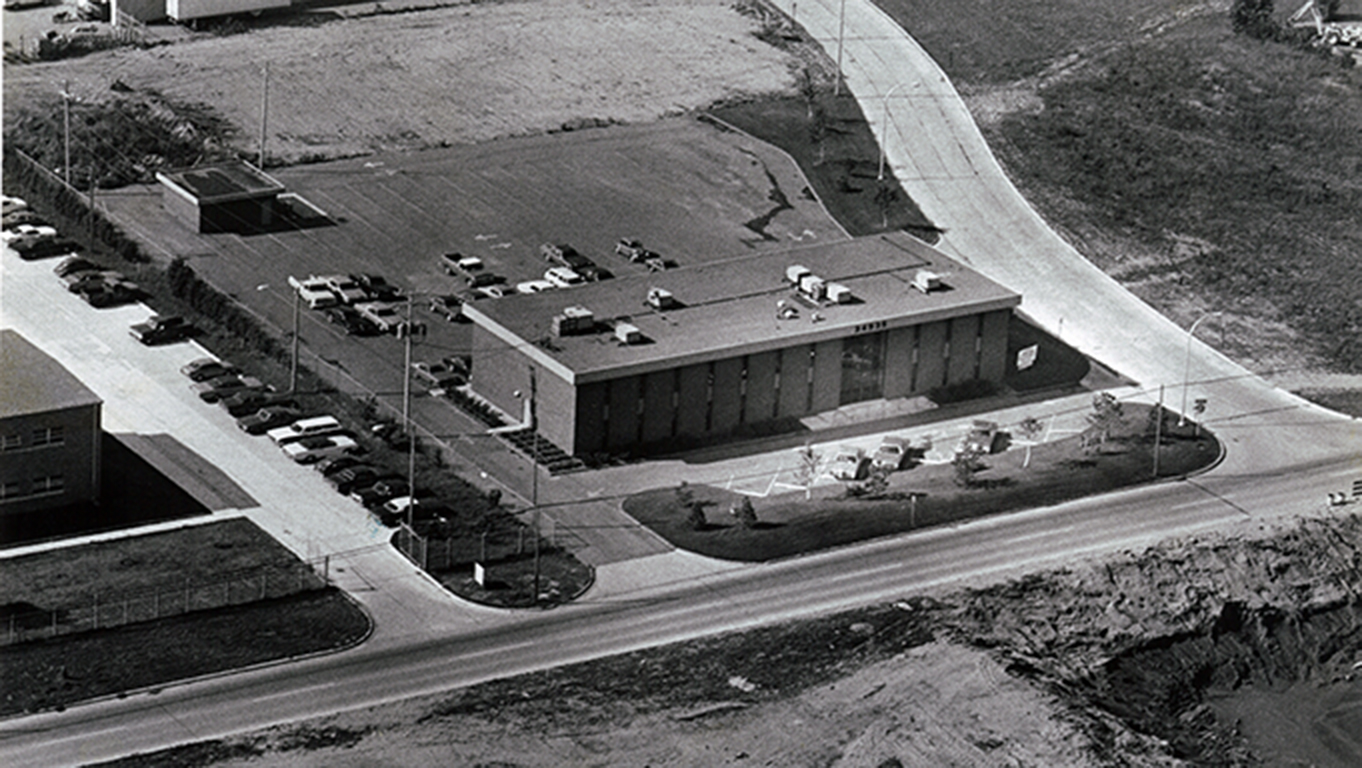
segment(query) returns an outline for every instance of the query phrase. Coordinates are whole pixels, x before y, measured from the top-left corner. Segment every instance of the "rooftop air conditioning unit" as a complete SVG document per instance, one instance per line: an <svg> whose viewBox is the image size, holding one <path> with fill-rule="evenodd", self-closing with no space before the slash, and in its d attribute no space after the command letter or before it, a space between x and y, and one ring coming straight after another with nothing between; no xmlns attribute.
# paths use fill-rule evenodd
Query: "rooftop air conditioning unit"
<svg viewBox="0 0 1362 768"><path fill-rule="evenodd" d="M647 303L655 309L662 310L669 309L678 306L678 303L671 292L661 288L653 287L649 289L647 296Z"/></svg>
<svg viewBox="0 0 1362 768"><path fill-rule="evenodd" d="M564 309L562 314L554 317L552 323L553 333L558 336L564 336L589 333L594 329L594 317L591 311L582 306L572 306Z"/></svg>
<svg viewBox="0 0 1362 768"><path fill-rule="evenodd" d="M801 292L813 299L820 300L824 297L826 286L825 281L820 277L810 274L800 277L798 285Z"/></svg>
<svg viewBox="0 0 1362 768"><path fill-rule="evenodd" d="M826 288L828 301L838 304L843 304L850 303L853 299L851 291L848 287L842 284L833 282L827 284Z"/></svg>
<svg viewBox="0 0 1362 768"><path fill-rule="evenodd" d="M807 275L812 275L811 270L801 265L792 265L787 268L785 273L787 281L797 286L799 285L802 278Z"/></svg>
<svg viewBox="0 0 1362 768"><path fill-rule="evenodd" d="M914 276L913 286L924 293L928 293L941 287L941 275L927 270L918 270Z"/></svg>
<svg viewBox="0 0 1362 768"><path fill-rule="evenodd" d="M630 323L620 322L615 326L614 333L615 337L624 344L635 344L642 341L642 332L638 327Z"/></svg>

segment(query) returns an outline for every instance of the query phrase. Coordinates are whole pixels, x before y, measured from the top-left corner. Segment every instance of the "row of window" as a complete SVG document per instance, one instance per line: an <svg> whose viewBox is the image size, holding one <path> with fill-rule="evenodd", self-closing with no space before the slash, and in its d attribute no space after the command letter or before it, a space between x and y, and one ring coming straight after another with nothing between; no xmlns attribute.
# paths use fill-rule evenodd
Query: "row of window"
<svg viewBox="0 0 1362 768"><path fill-rule="evenodd" d="M8 434L0 436L0 450L7 451L19 450L26 447L31 448L35 447L64 445L64 426L54 426L31 430L29 442L25 443L23 434Z"/></svg>
<svg viewBox="0 0 1362 768"><path fill-rule="evenodd" d="M33 479L26 484L21 480L11 480L0 483L0 503L11 500L34 496L58 494L65 491L65 482L64 475L56 474Z"/></svg>

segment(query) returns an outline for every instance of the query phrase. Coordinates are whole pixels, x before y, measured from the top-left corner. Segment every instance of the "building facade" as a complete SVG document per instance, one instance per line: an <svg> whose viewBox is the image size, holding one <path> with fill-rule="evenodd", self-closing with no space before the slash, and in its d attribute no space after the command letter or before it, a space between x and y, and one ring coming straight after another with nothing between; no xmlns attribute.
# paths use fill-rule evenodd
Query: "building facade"
<svg viewBox="0 0 1362 768"><path fill-rule="evenodd" d="M978 380L1000 383L1006 371L1008 319L1022 298L907 235L890 234L700 265L672 271L466 305L465 313L475 322L471 386L476 393L515 418L526 421L533 396L539 435L571 454L667 449L695 439L709 440L861 402L917 396L937 388Z"/></svg>
<svg viewBox="0 0 1362 768"><path fill-rule="evenodd" d="M62 366L11 329L0 329L0 517L59 507L82 501L98 501L100 482L101 400Z"/></svg>
<svg viewBox="0 0 1362 768"><path fill-rule="evenodd" d="M214 165L160 172L155 175L162 185L162 204L174 216L199 233L234 232L242 234L269 228L276 220L279 195L286 190L282 184L262 171L241 162L228 162Z"/></svg>

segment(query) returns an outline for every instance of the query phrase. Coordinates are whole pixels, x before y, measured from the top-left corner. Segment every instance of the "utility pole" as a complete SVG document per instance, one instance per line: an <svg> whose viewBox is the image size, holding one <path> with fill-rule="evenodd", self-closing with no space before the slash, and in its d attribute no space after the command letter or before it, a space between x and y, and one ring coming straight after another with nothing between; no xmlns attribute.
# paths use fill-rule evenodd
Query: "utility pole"
<svg viewBox="0 0 1362 768"><path fill-rule="evenodd" d="M300 289L294 287L293 294L291 356L290 386L289 390L290 394L296 394L297 387L299 355L300 313Z"/></svg>
<svg viewBox="0 0 1362 768"><path fill-rule="evenodd" d="M538 474L537 453L538 447L536 401L537 389L534 365L529 365L530 383L530 425L532 432L531 468L532 476L532 497L534 537L533 586L533 602L537 605L539 601L541 576L539 535L540 521L540 512L537 499Z"/></svg>
<svg viewBox="0 0 1362 768"><path fill-rule="evenodd" d="M835 78L835 87L834 96L840 96L840 86L842 78L843 43L846 0L841 0L840 7L836 70L834 74Z"/></svg>
<svg viewBox="0 0 1362 768"><path fill-rule="evenodd" d="M412 297L409 293L407 300L407 317L403 334L405 341L402 425L408 434L408 455L409 503L407 507L407 523L409 529L412 525L415 504L414 489L414 443L414 435L411 425L410 416L412 332L411 324L412 310Z"/></svg>
<svg viewBox="0 0 1362 768"><path fill-rule="evenodd" d="M1164 393L1164 385L1161 384L1159 398L1156 408L1156 424L1155 437L1153 451L1153 477L1157 479L1159 472L1161 440L1162 425L1164 417L1163 409Z"/></svg>
<svg viewBox="0 0 1362 768"><path fill-rule="evenodd" d="M64 181L69 188L71 184L70 130L70 101L72 97L68 79L63 84L62 94L64 106Z"/></svg>
<svg viewBox="0 0 1362 768"><path fill-rule="evenodd" d="M269 72L268 60L263 64L263 80L262 97L258 168L263 172L265 165L266 141L268 98Z"/></svg>

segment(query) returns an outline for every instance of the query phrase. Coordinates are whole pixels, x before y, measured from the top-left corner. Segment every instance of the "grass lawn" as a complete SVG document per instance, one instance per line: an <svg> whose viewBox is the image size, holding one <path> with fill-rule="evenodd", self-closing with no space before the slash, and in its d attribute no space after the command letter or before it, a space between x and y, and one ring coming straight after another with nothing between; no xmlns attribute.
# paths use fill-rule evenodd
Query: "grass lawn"
<svg viewBox="0 0 1362 768"><path fill-rule="evenodd" d="M330 588L281 598L42 641L29 642L0 648L0 690L4 691L0 716L63 707L80 701L305 654L345 648L362 641L370 632L370 619L339 590Z"/></svg>
<svg viewBox="0 0 1362 768"><path fill-rule="evenodd" d="M707 523L701 530L692 529L672 487L640 493L624 501L624 510L677 547L724 560L765 561L988 515L1047 505L1147 482L1152 475L1152 436L1143 432L1150 408L1126 404L1126 427L1096 451L1084 452L1077 436L1034 447L1029 466L1023 467L1026 451L1020 447L983 458L987 468L975 475L973 487L959 487L952 465L921 465L892 474L888 490L878 498L849 496L845 485L816 487L809 501L801 491L751 499L759 522L754 528L743 527L727 512L743 498L740 494L704 486L694 487L694 499L705 504ZM1160 476L1180 476L1211 464L1218 456L1218 442L1204 430L1197 437L1190 428L1166 430L1160 465Z"/></svg>
<svg viewBox="0 0 1362 768"><path fill-rule="evenodd" d="M562 549L541 548L539 560L539 601L535 601L534 578L535 566L530 544L526 544L527 551L522 554L511 552L488 558L485 562L485 577L482 585L475 582L473 564L476 554L470 551L458 552L459 549L472 550L477 543L454 540L452 550L446 550L437 541L431 548L432 575L453 593L464 599L493 607L516 608L554 605L570 601L581 595L594 583L595 573L593 568ZM450 560L440 560L446 551L451 551Z"/></svg>

